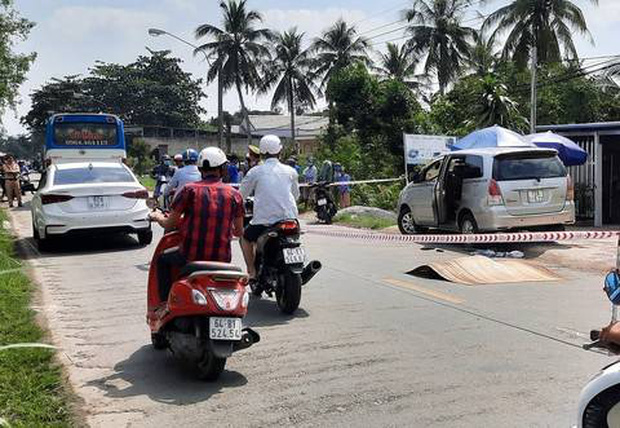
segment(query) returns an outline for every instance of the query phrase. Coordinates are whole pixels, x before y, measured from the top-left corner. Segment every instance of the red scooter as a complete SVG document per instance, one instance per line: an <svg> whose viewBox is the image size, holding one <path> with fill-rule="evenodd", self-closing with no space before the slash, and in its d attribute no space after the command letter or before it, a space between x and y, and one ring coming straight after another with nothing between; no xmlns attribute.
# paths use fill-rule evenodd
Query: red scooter
<svg viewBox="0 0 620 428"><path fill-rule="evenodd" d="M159 243L153 256L149 271L147 305L147 319L151 332L152 343L155 349L170 349L174 355L194 365L197 369L197 377L206 380L216 380L223 371L227 359L234 352L247 348L260 341L260 335L249 328L242 328L242 319L246 315L250 296L246 290L248 278L238 267L231 264L216 262L192 262L172 273L173 283L167 301L161 301L158 290L157 260L162 253L180 245L180 234L174 231L165 234Z"/></svg>

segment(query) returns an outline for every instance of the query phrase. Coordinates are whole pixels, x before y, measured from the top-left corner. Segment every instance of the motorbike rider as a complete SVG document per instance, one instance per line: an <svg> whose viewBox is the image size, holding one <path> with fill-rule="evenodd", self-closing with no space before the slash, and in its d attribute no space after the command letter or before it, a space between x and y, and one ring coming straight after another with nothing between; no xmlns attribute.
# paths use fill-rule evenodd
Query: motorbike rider
<svg viewBox="0 0 620 428"><path fill-rule="evenodd" d="M298 174L293 168L280 162L279 157L282 147L279 137L272 135L266 135L260 139L260 152L264 159L264 163L251 168L241 183L240 191L244 199L254 194L254 216L245 230L241 241L241 245L249 276L252 282L256 279L255 259L256 243L261 234L276 223L285 220L298 219L297 200L299 196Z"/></svg>
<svg viewBox="0 0 620 428"><path fill-rule="evenodd" d="M620 322L616 322L604 327L601 331L600 336L600 340L604 342L612 343L616 345L620 346Z"/></svg>
<svg viewBox="0 0 620 428"><path fill-rule="evenodd" d="M164 192L164 196L167 198L174 196L178 190L188 183L200 181L202 178L201 173L196 165L199 155L197 151L193 149L186 149L182 155L182 161L185 166L175 171Z"/></svg>
<svg viewBox="0 0 620 428"><path fill-rule="evenodd" d="M172 176L173 171L170 165L170 155L163 155L160 160L159 164L152 169L151 175L157 182L154 191L154 197L158 199L161 194L161 188L163 184L160 178L163 176L168 177Z"/></svg>
<svg viewBox="0 0 620 428"><path fill-rule="evenodd" d="M184 154L178 153L174 156L174 158L173 159L175 167L176 170L181 169L184 167Z"/></svg>
<svg viewBox="0 0 620 428"><path fill-rule="evenodd" d="M192 261L210 261L231 263L231 243L233 236L240 237L243 233L244 206L241 194L235 188L221 182L227 171L227 158L223 151L216 147L207 147L201 151L198 157L198 166L203 180L185 185L176 195L171 204L171 211L168 216L158 212L152 212L148 217L167 230L177 228L181 234L181 246L173 251L166 252L159 257L157 265L158 284L161 300L166 302L172 283L171 273L173 267L181 267Z"/></svg>

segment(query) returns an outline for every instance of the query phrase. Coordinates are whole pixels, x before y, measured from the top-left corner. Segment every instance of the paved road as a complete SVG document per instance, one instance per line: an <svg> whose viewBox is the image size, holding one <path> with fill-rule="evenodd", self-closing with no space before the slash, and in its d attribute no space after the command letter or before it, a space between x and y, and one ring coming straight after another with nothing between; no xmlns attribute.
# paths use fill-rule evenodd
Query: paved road
<svg viewBox="0 0 620 428"><path fill-rule="evenodd" d="M13 211L15 224L42 287L46 313L55 343L61 348L76 392L82 397L87 420L93 427L192 426L252 426L289 425L310 426L567 427L572 420L580 387L610 358L578 349L585 332L608 321L608 306L600 290L601 277L563 270L559 273L567 279L559 283L518 284L470 287L408 276L404 273L424 261L453 256L450 252L423 251L422 247L385 244L365 245L357 241L308 235L304 238L311 257L323 260L325 268L304 291L302 306L295 317L280 316L272 300L252 300L247 323L261 332L263 342L232 357L220 381L211 385L194 380L190 372L165 352L154 351L149 344L149 334L145 324L145 289L148 261L154 247L140 248L132 238L118 237L67 241L54 253L39 254L32 248L29 211ZM234 260L241 262L238 250Z"/></svg>

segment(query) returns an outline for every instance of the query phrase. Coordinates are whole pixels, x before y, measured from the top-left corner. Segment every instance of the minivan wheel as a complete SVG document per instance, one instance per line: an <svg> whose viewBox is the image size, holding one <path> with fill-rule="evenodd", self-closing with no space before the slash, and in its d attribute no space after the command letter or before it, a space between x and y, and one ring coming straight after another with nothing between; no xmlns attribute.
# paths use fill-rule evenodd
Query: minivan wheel
<svg viewBox="0 0 620 428"><path fill-rule="evenodd" d="M478 226L472 214L467 213L462 216L460 223L460 230L462 234L474 234L478 233Z"/></svg>
<svg viewBox="0 0 620 428"><path fill-rule="evenodd" d="M417 233L418 229L414 221L413 215L410 209L404 206L400 211L397 222L400 232L404 235L411 235Z"/></svg>

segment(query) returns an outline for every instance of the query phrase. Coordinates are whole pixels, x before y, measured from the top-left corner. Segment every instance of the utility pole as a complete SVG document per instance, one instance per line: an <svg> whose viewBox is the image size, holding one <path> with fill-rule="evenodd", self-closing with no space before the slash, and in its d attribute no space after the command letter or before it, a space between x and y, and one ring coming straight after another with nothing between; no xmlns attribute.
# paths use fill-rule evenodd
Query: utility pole
<svg viewBox="0 0 620 428"><path fill-rule="evenodd" d="M532 134L536 133L537 113L537 46L535 41L531 51L532 62L531 77L531 104L530 127L530 131Z"/></svg>

